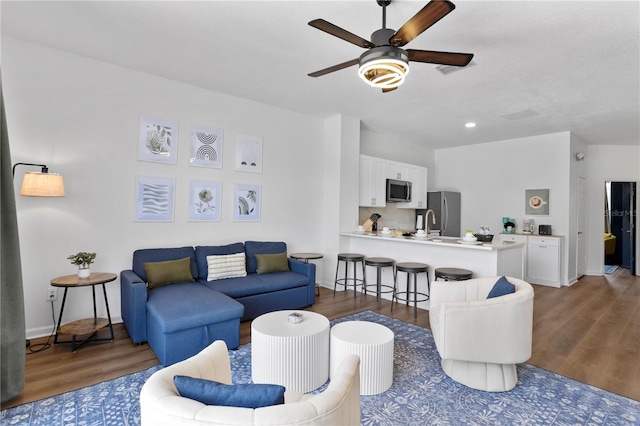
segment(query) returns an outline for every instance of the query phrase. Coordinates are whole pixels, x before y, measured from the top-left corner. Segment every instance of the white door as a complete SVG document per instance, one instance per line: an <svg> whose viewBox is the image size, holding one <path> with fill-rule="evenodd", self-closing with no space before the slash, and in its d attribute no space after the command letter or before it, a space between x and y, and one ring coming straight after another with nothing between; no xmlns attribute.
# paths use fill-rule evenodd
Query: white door
<svg viewBox="0 0 640 426"><path fill-rule="evenodd" d="M576 249L577 255L577 279L586 274L586 242L585 233L586 211L586 179L578 176L577 189L577 251Z"/></svg>

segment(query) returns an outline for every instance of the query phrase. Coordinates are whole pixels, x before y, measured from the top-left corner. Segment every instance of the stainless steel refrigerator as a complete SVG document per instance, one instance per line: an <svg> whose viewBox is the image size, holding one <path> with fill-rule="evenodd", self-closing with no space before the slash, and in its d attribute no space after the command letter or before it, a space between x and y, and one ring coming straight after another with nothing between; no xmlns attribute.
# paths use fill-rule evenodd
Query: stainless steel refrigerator
<svg viewBox="0 0 640 426"><path fill-rule="evenodd" d="M457 192L445 191L437 191L435 192L428 192L427 203L427 208L435 211L436 223L432 223L431 215L428 217L429 221L427 224L426 209L416 210L416 215L423 214L425 229L427 225L430 230L440 230L440 236L461 237L461 194Z"/></svg>

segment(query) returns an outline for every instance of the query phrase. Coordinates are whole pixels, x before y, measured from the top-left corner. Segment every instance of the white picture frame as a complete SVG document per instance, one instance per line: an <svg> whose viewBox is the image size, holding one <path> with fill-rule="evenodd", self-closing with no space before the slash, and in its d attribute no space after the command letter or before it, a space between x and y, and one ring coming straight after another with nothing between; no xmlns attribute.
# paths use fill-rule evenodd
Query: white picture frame
<svg viewBox="0 0 640 426"><path fill-rule="evenodd" d="M222 129L202 127L203 126L191 126L190 133L190 154L189 165L198 167L219 168L223 167L222 157L224 131Z"/></svg>
<svg viewBox="0 0 640 426"><path fill-rule="evenodd" d="M221 182L210 181L191 180L189 190L189 212L188 221L221 221L221 190L222 186Z"/></svg>
<svg viewBox="0 0 640 426"><path fill-rule="evenodd" d="M138 153L138 160L145 161L169 164L177 164L178 129L178 123L172 121L140 115L139 120Z"/></svg>
<svg viewBox="0 0 640 426"><path fill-rule="evenodd" d="M234 184L234 208L233 221L260 221L261 211L261 186L256 184Z"/></svg>
<svg viewBox="0 0 640 426"><path fill-rule="evenodd" d="M170 222L174 222L175 179L171 178L163 178L138 176L136 180L135 221Z"/></svg>
<svg viewBox="0 0 640 426"><path fill-rule="evenodd" d="M235 134L235 161L234 166L235 170L239 171L257 173L262 173L262 137L243 134Z"/></svg>

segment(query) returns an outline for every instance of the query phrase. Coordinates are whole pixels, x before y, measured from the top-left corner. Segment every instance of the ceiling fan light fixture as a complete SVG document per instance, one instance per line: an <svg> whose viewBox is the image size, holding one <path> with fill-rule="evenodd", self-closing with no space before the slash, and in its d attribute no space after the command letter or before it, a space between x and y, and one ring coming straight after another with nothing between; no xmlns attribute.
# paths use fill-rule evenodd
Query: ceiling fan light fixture
<svg viewBox="0 0 640 426"><path fill-rule="evenodd" d="M373 87L384 89L394 89L400 86L404 81L406 76L409 72L408 57L407 53L402 49L391 46L381 46L369 50L360 57L359 64L359 76L368 84Z"/></svg>

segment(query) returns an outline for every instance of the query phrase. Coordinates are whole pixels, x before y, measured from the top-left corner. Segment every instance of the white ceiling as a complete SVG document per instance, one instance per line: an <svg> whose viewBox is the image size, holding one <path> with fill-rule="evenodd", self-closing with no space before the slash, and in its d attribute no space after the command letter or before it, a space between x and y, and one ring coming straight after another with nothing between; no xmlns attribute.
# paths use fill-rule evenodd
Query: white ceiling
<svg viewBox="0 0 640 426"><path fill-rule="evenodd" d="M342 1L105 1L0 1L2 33L92 58L228 94L319 117L343 114L359 118L366 129L434 148L465 145L570 130L590 144L640 145L640 1L480 1L454 0L455 10L408 44L405 48L473 53L477 65L444 77L431 64L413 63L406 81L398 90L385 94L364 84L357 75L356 66L317 78L307 77L308 73L358 57L364 50L306 25L311 19L322 18L365 38L381 27L382 10L374 0ZM394 1L387 9L387 27L397 29L425 5L427 1ZM468 120L479 123L474 130L463 127Z"/></svg>

